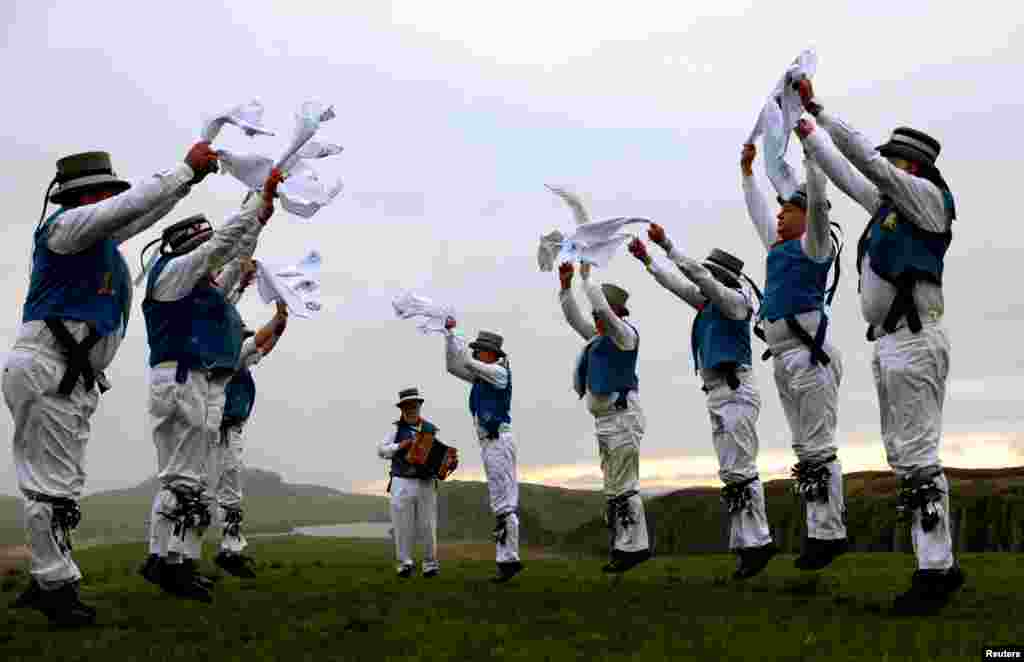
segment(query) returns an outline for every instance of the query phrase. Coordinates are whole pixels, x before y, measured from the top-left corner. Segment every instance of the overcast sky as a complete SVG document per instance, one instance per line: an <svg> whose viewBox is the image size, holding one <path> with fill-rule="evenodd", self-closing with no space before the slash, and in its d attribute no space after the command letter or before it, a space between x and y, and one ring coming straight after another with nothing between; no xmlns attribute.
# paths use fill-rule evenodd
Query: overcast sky
<svg viewBox="0 0 1024 662"><path fill-rule="evenodd" d="M0 352L12 345L27 287L32 232L56 158L87 149L109 150L119 175L140 178L179 162L197 137L201 115L259 97L277 137L249 139L227 126L217 146L276 154L291 130L293 110L309 97L334 104L338 115L321 132L346 150L316 167L345 180L345 193L307 225L279 209L255 254L265 261L292 261L314 246L323 254L324 311L317 321L294 319L274 353L255 370L259 396L247 433L247 463L280 473L288 480L382 494L386 468L374 449L395 418L397 390L416 384L428 397L424 413L461 452L460 478L481 478L482 470L466 404L467 386L445 373L442 337L418 335L414 322L394 319L390 300L407 287L456 306L465 333L486 329L504 333L514 372L513 418L521 480L589 489L601 485L592 419L571 389L571 368L582 341L563 322L557 299L557 275L539 272L534 256L540 234L573 227L570 214L543 184L563 185L583 194L594 219L630 214L655 219L683 251L697 258L720 246L744 259L753 278L763 279L765 256L744 209L738 164L740 148L765 97L787 64L806 46L818 48L817 92L829 110L880 142L894 126L908 124L933 134L944 146L938 163L957 197L958 217L947 261L946 304L953 351L941 458L950 466L988 467L1024 464L1023 361L1024 309L1018 284L1024 237L1015 196L1020 180L1024 8L1015 3L858 2L789 4L741 2L356 2L258 1L149 3L18 0L0 5L5 31L0 51L6 90L0 112L0 150L6 162L0 188L5 207L0 246L6 316L0 318ZM649 425L641 446L641 479L647 489L718 482L708 419L688 350L692 313L624 252L595 277L625 286L641 337L641 400ZM88 453L89 491L131 485L155 472L155 451L146 426L146 338L137 289L132 324L109 374L115 388L101 398ZM833 188L834 216L850 239L830 332L846 363L840 401L840 455L846 471L885 468L870 361L857 299L853 245L868 218ZM769 367L756 362L764 402L759 423L762 475L776 477L795 461ZM241 200L242 186L229 177L211 176L178 206L164 224L203 211L218 224ZM252 327L274 312L251 296L241 308ZM160 232L157 227L123 246L135 274L141 247ZM0 493L17 493L13 466L0 461ZM0 446L10 458L11 417L0 414ZM769 191L760 157L755 170Z"/></svg>

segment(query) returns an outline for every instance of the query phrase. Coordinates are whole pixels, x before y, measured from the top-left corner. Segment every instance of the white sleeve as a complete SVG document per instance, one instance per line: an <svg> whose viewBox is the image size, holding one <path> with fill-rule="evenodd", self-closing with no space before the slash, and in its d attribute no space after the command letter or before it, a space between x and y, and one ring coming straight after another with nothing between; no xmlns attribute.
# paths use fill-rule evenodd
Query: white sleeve
<svg viewBox="0 0 1024 662"><path fill-rule="evenodd" d="M826 128L841 153L869 180L876 186L881 193L890 197L909 221L927 231L944 233L950 225L942 192L931 182L897 168L878 152L867 138L838 119L821 112L818 117L820 125Z"/></svg>
<svg viewBox="0 0 1024 662"><path fill-rule="evenodd" d="M378 445L378 456L384 459L391 459L399 449L399 444L393 443L396 434L391 430Z"/></svg>
<svg viewBox="0 0 1024 662"><path fill-rule="evenodd" d="M687 278L697 285L703 295L726 316L735 320L743 320L752 314L753 306L749 296L742 291L732 289L719 282L704 265L681 254L674 246L669 253L669 257L679 268Z"/></svg>
<svg viewBox="0 0 1024 662"><path fill-rule="evenodd" d="M879 189L862 174L856 170L837 148L828 133L816 130L803 140L804 150L824 172L830 181L871 215L877 211L880 201ZM819 114L819 127L825 128L825 124L820 123L823 112Z"/></svg>
<svg viewBox="0 0 1024 662"><path fill-rule="evenodd" d="M594 311L606 324L609 336L619 349L626 351L631 351L637 347L638 339L636 331L612 311L601 287L590 279L583 279L583 289Z"/></svg>
<svg viewBox="0 0 1024 662"><path fill-rule="evenodd" d="M171 194L157 206L115 232L111 237L118 245L147 230L173 210L177 203L186 197L191 187L185 185Z"/></svg>
<svg viewBox="0 0 1024 662"><path fill-rule="evenodd" d="M241 279L242 271L239 259L243 257L251 258L255 251L262 224L250 225L240 241L239 252L231 261L226 264L217 280L219 288L226 295L232 294Z"/></svg>
<svg viewBox="0 0 1024 662"><path fill-rule="evenodd" d="M446 338L446 352L448 372L471 383L481 379L500 389L506 388L508 383L508 370L502 365L497 363L489 364L474 359L470 356L465 341L449 331Z"/></svg>
<svg viewBox="0 0 1024 662"><path fill-rule="evenodd" d="M771 209L754 176L743 175L742 184L748 214L760 238L766 249L770 249L777 239L776 229L772 221Z"/></svg>
<svg viewBox="0 0 1024 662"><path fill-rule="evenodd" d="M100 240L111 237L156 207L164 203L168 197L180 193L182 188L187 189L181 194L187 193L188 183L194 176L192 169L183 163L171 169L156 174L151 177L136 183L128 190L100 202L68 209L51 224L46 245L53 251L62 254L73 254L87 249Z"/></svg>
<svg viewBox="0 0 1024 662"><path fill-rule="evenodd" d="M821 262L827 261L832 256L832 246L830 238L830 231L829 212L826 194L827 181L823 172L812 159L805 159L805 169L807 176L807 195L808 199L807 222L807 228L801 240L801 244L804 251L811 259Z"/></svg>
<svg viewBox="0 0 1024 662"><path fill-rule="evenodd" d="M258 234L262 227L257 215L263 204L262 198L254 195L254 201L250 201L244 208L227 219L222 227L216 230L211 238L195 249L184 255L170 260L154 283L152 295L158 301L176 301L187 295L199 281L232 259L241 246L241 239L248 232L253 230Z"/></svg>
<svg viewBox="0 0 1024 662"><path fill-rule="evenodd" d="M449 373L467 382L473 383L474 379L472 373L466 368L466 344L463 339L450 330L446 330L445 334L446 356L446 368Z"/></svg>
<svg viewBox="0 0 1024 662"><path fill-rule="evenodd" d="M571 288L559 290L559 297L563 313L568 324L587 342L596 335L596 329L594 325L583 317L573 294Z"/></svg>
<svg viewBox="0 0 1024 662"><path fill-rule="evenodd" d="M251 337L244 341L240 354L237 369L240 371L255 366L262 358L262 354L255 344L255 339Z"/></svg>
<svg viewBox="0 0 1024 662"><path fill-rule="evenodd" d="M679 274L672 270L662 268L653 258L647 268L657 282L695 309L699 309L707 300L696 285L683 279Z"/></svg>

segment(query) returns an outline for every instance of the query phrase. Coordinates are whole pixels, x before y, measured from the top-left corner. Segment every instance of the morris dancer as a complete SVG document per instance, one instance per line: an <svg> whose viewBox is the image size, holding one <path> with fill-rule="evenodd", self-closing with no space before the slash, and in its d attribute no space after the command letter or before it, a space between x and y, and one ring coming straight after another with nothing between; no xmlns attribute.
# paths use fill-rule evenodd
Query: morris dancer
<svg viewBox="0 0 1024 662"><path fill-rule="evenodd" d="M674 247L661 226L653 223L647 232L650 240L661 247L690 282L660 268L650 257L643 242L636 238L629 246L630 252L643 263L659 283L698 311L691 330L691 346L696 368L702 379L712 428L712 439L719 461L723 500L730 518L730 549L739 557L734 579L747 579L759 573L777 552L768 524L763 486L759 478L756 463L759 443L756 428L761 402L751 365L750 325L754 307L752 294L741 284L743 262L725 251L714 249L703 264L687 257Z"/></svg>
<svg viewBox="0 0 1024 662"><path fill-rule="evenodd" d="M218 477L214 491L218 509L218 520L223 526L221 547L214 560L215 564L230 574L244 578L252 578L256 576L251 566L254 560L242 553L248 544L241 532L243 476L244 465L242 458L245 427L255 403L256 387L250 370L272 351L286 329L288 314L287 306L278 301L275 316L256 333L255 337L246 341L241 351L238 369L225 388L225 405L220 430L220 443L214 448Z"/></svg>
<svg viewBox="0 0 1024 662"><path fill-rule="evenodd" d="M391 460L389 489L390 493L390 509L395 541L398 577L405 579L410 577L414 571L413 550L418 532L422 533L424 547L423 576L428 579L437 576L441 570L436 551L437 505L437 492L436 481L426 466L411 464L405 454L419 432L436 432L437 428L420 416L424 400L416 387L399 391L399 400L395 405L401 409L400 418L394 422L396 430L388 432L378 446L378 456Z"/></svg>
<svg viewBox="0 0 1024 662"><path fill-rule="evenodd" d="M60 185L48 199L62 207L35 230L30 284L16 341L6 360L3 378L3 393L14 420L13 456L20 489L25 498L25 520L31 559L30 587L11 605L41 610L54 625L77 626L94 622L95 610L79 601L80 569L72 558L71 532L81 519L78 503L85 485L85 453L90 434L90 422L101 393L110 387L104 371L111 363L126 332L132 296L129 269L119 249L121 243L152 226L209 173L217 170L216 154L203 141L190 148L184 163L133 185L116 177L106 152L81 153L59 159L54 184Z"/></svg>
<svg viewBox="0 0 1024 662"><path fill-rule="evenodd" d="M574 271L572 263L562 263L559 268L561 306L567 322L586 342L577 360L573 387L581 399L586 397L586 406L594 418L605 492L608 502L607 515L610 537L610 562L603 567L605 573L621 573L651 558L643 500L639 494L639 443L644 433L645 421L640 405L638 391L639 381L636 372L640 336L635 327L624 319L630 314L625 305L629 295L624 289L612 284L596 285L590 278L590 264L582 263L580 270L584 291L592 307L593 324L583 317L572 293L571 287Z"/></svg>
<svg viewBox="0 0 1024 662"><path fill-rule="evenodd" d="M872 215L859 241L857 258L862 313L868 325L867 339L875 344L872 364L881 413L881 429L888 461L900 480L899 510L911 523L911 533L919 570L914 573L909 590L897 597L893 610L909 614L929 613L940 609L964 582L964 574L953 555L949 515L949 485L939 458L942 410L950 361L950 343L943 323L944 303L941 287L945 254L952 239L951 227L956 214L952 193L935 164L941 148L939 142L921 131L905 127L895 128L888 142L876 148L863 135L826 112L816 100L809 80L798 84L804 106L831 138L831 142L808 121L800 128L808 152L833 182Z"/></svg>
<svg viewBox="0 0 1024 662"><path fill-rule="evenodd" d="M240 316L211 278L223 265L233 259L247 242L253 242L273 212L273 199L281 177L275 170L266 182L262 196L255 196L215 232L204 215L190 217L165 229L160 240L160 256L149 274L143 307L150 350L150 387L149 410L161 486L155 497L151 513L149 552L149 579L155 578L163 590L179 597L212 602L208 583L198 575L197 566L201 554L202 536L211 519L206 489L208 456L213 445L218 444L225 401L225 386L238 367L242 343L242 324Z"/></svg>
<svg viewBox="0 0 1024 662"><path fill-rule="evenodd" d="M820 570L848 549L842 473L835 440L838 393L843 371L841 354L827 339L828 318L825 313L827 275L838 253L830 238L829 205L825 196L826 177L812 160L805 159L807 182L788 200L778 199L781 207L774 226L768 204L751 171L757 148L748 144L743 149L741 164L743 189L750 218L768 253L764 299L758 316L765 322L763 331L774 365L774 376L782 407L792 432L792 446L799 462L793 468L796 489L804 501L807 532L803 552L795 561L797 569Z"/></svg>
<svg viewBox="0 0 1024 662"><path fill-rule="evenodd" d="M449 373L472 384L469 406L481 447L481 453L489 491L491 509L496 518L495 530L497 573L491 581L504 584L523 569L519 554L518 487L516 465L516 448L511 426L510 412L512 395L511 374L506 353L502 350L503 336L482 330L475 341L469 344L470 356L464 340L455 333L456 321L450 317L446 321L446 365Z"/></svg>

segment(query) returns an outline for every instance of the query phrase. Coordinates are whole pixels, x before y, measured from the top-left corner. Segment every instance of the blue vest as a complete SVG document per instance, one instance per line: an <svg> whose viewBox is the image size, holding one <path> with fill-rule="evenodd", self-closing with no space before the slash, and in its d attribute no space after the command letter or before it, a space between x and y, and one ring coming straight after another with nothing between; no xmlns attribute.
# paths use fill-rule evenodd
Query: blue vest
<svg viewBox="0 0 1024 662"><path fill-rule="evenodd" d="M101 338L115 332L121 323L127 328L132 295L132 285L128 267L114 241L108 238L97 242L82 252L64 255L48 249L47 241L51 224L65 209L60 209L35 231L32 270L29 289L23 309L23 322L42 320L52 317L87 322Z"/></svg>
<svg viewBox="0 0 1024 662"><path fill-rule="evenodd" d="M889 198L883 198L881 205L867 226L858 243L857 269L860 274L864 254L868 254L871 268L883 279L894 284L907 279L914 281L923 280L941 286L945 254L952 240L952 230L940 233L927 231L906 220ZM943 190L947 213L952 214L952 195Z"/></svg>
<svg viewBox="0 0 1024 662"><path fill-rule="evenodd" d="M236 373L226 386L225 393L225 403L221 428L242 424L250 417L254 404L256 392L255 382L249 369L245 369Z"/></svg>
<svg viewBox="0 0 1024 662"><path fill-rule="evenodd" d="M413 465L406 460L408 450L400 450L392 456L390 475L394 477L427 479L433 477L426 465ZM396 423L396 434L393 443L399 443L415 437L417 433L416 428L399 419ZM433 431L436 439L437 427L423 419L421 426L422 431Z"/></svg>
<svg viewBox="0 0 1024 662"><path fill-rule="evenodd" d="M752 362L750 331L750 316L743 320L733 320L723 315L712 303L708 302L697 315L692 326L691 339L691 346L696 368L715 369L727 363L750 366Z"/></svg>
<svg viewBox="0 0 1024 662"><path fill-rule="evenodd" d="M639 335L637 331L637 346L631 351L622 351L609 336L603 335L589 342L577 367L576 384L581 398L587 389L593 394L605 396L637 389L639 382L636 372L639 346Z"/></svg>
<svg viewBox="0 0 1024 662"><path fill-rule="evenodd" d="M191 292L180 300L169 302L158 301L152 298L152 290L159 275L174 256L164 255L159 258L148 277L147 294L142 306L145 317L150 351L150 366L166 361L177 361L192 369L235 369L240 355L243 325L241 318L235 307L228 302L220 291L205 278L200 279Z"/></svg>
<svg viewBox="0 0 1024 662"><path fill-rule="evenodd" d="M823 310L828 273L833 260L818 262L806 255L798 238L775 245L768 253L767 260L765 292L759 315L770 322L808 312L818 310Z"/></svg>
<svg viewBox="0 0 1024 662"><path fill-rule="evenodd" d="M512 392L511 381L511 371L508 369L508 382L506 388L500 389L489 383L480 379L476 380L471 388L469 400L469 408L471 413L488 433L488 438L493 439L498 437L501 423L511 423L510 413Z"/></svg>

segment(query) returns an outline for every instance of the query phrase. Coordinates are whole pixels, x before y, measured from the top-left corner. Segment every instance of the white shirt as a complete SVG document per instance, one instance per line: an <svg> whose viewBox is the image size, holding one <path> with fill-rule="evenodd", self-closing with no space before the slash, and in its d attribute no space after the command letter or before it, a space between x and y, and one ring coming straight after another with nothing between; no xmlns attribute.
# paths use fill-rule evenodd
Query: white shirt
<svg viewBox="0 0 1024 662"><path fill-rule="evenodd" d="M754 308L753 297L747 286L741 281L741 287L739 291L728 287L715 278L703 264L684 255L669 242L668 257L690 281L684 280L673 272L663 269L652 259L647 269L662 286L699 311L705 305L710 302L726 317L736 320L743 320L752 315ZM723 378L718 372L699 365L699 356L694 357L705 383L709 383Z"/></svg>
<svg viewBox="0 0 1024 662"><path fill-rule="evenodd" d="M804 254L816 262L827 262L834 254L829 233L830 221L826 193L826 178L820 167L812 159L805 159L804 163L807 176L807 195L808 199L807 228L800 241ZM775 223L767 199L760 189L755 177L743 175L742 181L745 200L750 218L767 251L773 247L778 240ZM765 321L764 328L766 340L772 352L778 354L798 346L802 346L802 342L793 334L784 319L773 322ZM815 337L821 320L821 311L811 311L796 315L796 320L811 337Z"/></svg>
<svg viewBox="0 0 1024 662"><path fill-rule="evenodd" d="M177 203L188 194L194 173L187 164L183 163L134 184L128 190L100 202L67 209L50 224L46 246L58 254L74 254L88 249L97 242L107 238L113 239L118 245L147 229L169 213ZM36 320L20 324L13 349L40 353L57 361L65 361L65 351L42 320ZM91 366L98 374L110 365L122 341L124 328L122 319L120 327L112 333L102 338L89 352ZM68 320L63 323L77 342L81 342L89 333L88 323ZM129 303L132 292L128 291Z"/></svg>
<svg viewBox="0 0 1024 662"><path fill-rule="evenodd" d="M498 363L485 363L472 358L467 344L464 339L452 331L446 329L446 366L449 373L471 384L478 379L486 382L499 389L507 389L509 381L509 371L505 366ZM488 434L474 415L474 422L478 439L482 442L488 440ZM511 429L510 425L503 422L499 428L499 433L507 431Z"/></svg>
<svg viewBox="0 0 1024 662"><path fill-rule="evenodd" d="M167 302L180 300L189 294L200 280L215 272L232 260L251 243L254 247L263 225L258 219L258 214L263 206L262 196L253 196L239 211L231 215L219 229L205 242L190 252L169 261L156 279L150 294L155 300Z"/></svg>
<svg viewBox="0 0 1024 662"><path fill-rule="evenodd" d="M942 192L931 182L898 169L879 153L867 138L844 123L822 111L817 116L818 125L827 131L828 137L816 130L805 140L806 151L821 167L830 180L871 215L877 211L883 194L891 198L906 220L929 232L944 232L950 229L951 221L948 217ZM885 333L880 328L890 309L896 293L895 287L880 277L870 266L869 256L865 255L862 261L860 283L862 316L874 328L876 337ZM914 289L914 298L922 321L938 320L944 313L944 300L941 287L932 283L918 282Z"/></svg>
<svg viewBox="0 0 1024 662"><path fill-rule="evenodd" d="M634 328L613 312L600 286L593 282L588 278L583 278L583 288L593 310L604 322L607 335L621 351L631 351L637 348L638 336ZM570 289L560 290L559 297L564 316L571 327L588 343L598 335L595 324L583 317ZM588 388L585 396L588 409L595 417L615 412L614 406L619 394L600 395L591 393ZM630 391L626 396L632 407L638 405L638 396L636 391Z"/></svg>

